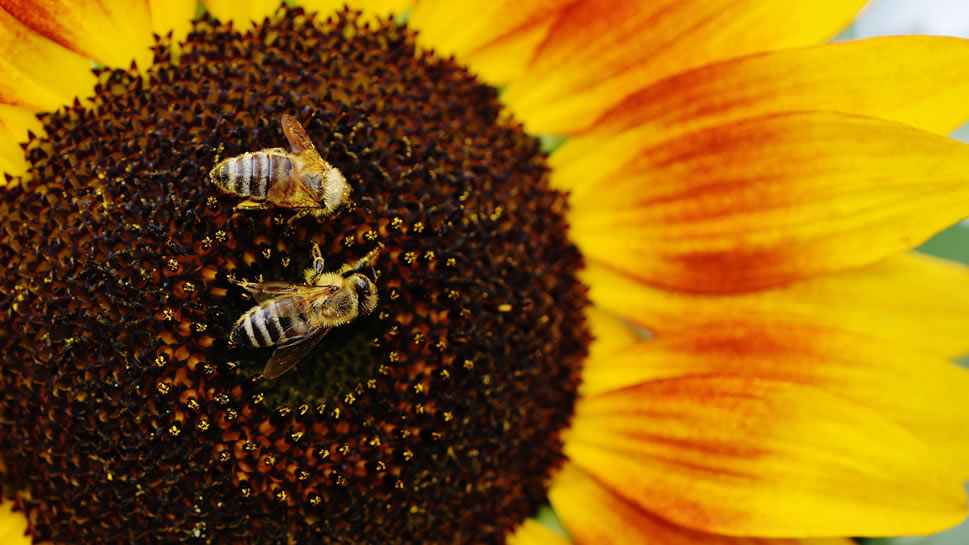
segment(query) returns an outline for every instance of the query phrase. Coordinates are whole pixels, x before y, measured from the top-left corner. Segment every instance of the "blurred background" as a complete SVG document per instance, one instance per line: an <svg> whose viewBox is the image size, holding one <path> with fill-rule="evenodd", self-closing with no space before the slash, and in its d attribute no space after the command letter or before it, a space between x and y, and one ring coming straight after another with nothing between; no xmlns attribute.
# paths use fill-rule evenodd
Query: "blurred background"
<svg viewBox="0 0 969 545"><path fill-rule="evenodd" d="M839 40L898 34L921 34L942 35L969 38L969 0L873 0L850 28L840 36ZM940 233L919 250L969 264L969 220ZM969 545L969 521L957 528L933 536L906 538L862 540L867 545ZM969 123L955 132L952 136L969 143Z"/></svg>

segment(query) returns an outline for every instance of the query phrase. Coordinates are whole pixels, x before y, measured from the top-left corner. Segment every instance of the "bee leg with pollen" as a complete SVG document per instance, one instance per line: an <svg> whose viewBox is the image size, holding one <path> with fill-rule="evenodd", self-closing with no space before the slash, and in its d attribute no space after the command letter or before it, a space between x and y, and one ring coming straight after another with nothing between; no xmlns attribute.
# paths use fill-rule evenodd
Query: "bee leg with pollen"
<svg viewBox="0 0 969 545"><path fill-rule="evenodd" d="M312 247L311 254L313 258L313 266L305 270L305 279L307 284L315 285L316 283L323 274L324 265L324 261L321 250L318 244L314 242Z"/></svg>
<svg viewBox="0 0 969 545"><path fill-rule="evenodd" d="M245 210L261 210L266 209L272 207L271 203L263 201L256 201L248 199L239 203L234 207L234 211Z"/></svg>

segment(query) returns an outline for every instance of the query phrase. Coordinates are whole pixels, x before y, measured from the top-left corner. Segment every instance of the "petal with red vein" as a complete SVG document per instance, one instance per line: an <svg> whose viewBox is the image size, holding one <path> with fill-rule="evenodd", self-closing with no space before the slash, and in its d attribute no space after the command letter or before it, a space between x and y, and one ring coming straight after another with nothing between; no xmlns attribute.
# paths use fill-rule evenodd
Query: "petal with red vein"
<svg viewBox="0 0 969 545"><path fill-rule="evenodd" d="M502 99L532 133L572 134L587 127L604 111L635 91L663 77L719 60L761 51L819 43L829 38L846 25L865 2L858 0L796 0L782 3L757 0L708 0L698 1L664 0L645 3L632 0L609 2L582 0L568 6L535 52L530 62L519 78L511 82Z"/></svg>
<svg viewBox="0 0 969 545"><path fill-rule="evenodd" d="M0 103L18 106L34 110L52 110L71 101L77 96L85 97L91 93L95 79L91 71L88 59L40 35L0 8L0 69L5 77L0 80Z"/></svg>
<svg viewBox="0 0 969 545"><path fill-rule="evenodd" d="M655 381L579 400L572 423L564 438L566 455L576 464L635 505L681 526L718 534L770 537L802 537L852 535L905 535L931 533L959 523L968 514L962 482L922 442L875 411L809 385L736 376L711 374Z"/></svg>
<svg viewBox="0 0 969 545"><path fill-rule="evenodd" d="M920 244L935 233L969 215L969 145L891 122L826 112L805 112L759 117L709 128L644 149L637 157L603 176L594 191L573 200L569 220L574 240L585 255L643 281L668 288L702 293L733 293L768 288L827 273L866 265Z"/></svg>
<svg viewBox="0 0 969 545"><path fill-rule="evenodd" d="M526 519L507 539L507 545L569 545L570 541L533 519Z"/></svg>
<svg viewBox="0 0 969 545"><path fill-rule="evenodd" d="M678 526L641 509L601 484L575 465L567 463L554 478L549 491L549 500L575 540L581 545L624 545L630 543L654 543L666 545L850 545L853 541L842 538L820 539L770 539L735 537L706 533Z"/></svg>
<svg viewBox="0 0 969 545"><path fill-rule="evenodd" d="M821 276L776 289L737 295L700 296L654 288L615 272L593 261L588 262L581 279L590 287L590 296L596 306L622 316L660 335L718 320L753 318L768 320L778 317L787 317L900 343L922 352L951 358L969 355L969 297L952 297L959 293L969 293L969 267L915 253L908 253L856 270Z"/></svg>
<svg viewBox="0 0 969 545"><path fill-rule="evenodd" d="M152 57L151 49L153 42L151 16L147 2L132 2L128 0L104 0L97 2L90 0L67 0L58 2L51 0L0 0L0 6L26 25L41 35L76 52L110 66L127 68L134 59L141 68L148 67Z"/></svg>
<svg viewBox="0 0 969 545"><path fill-rule="evenodd" d="M282 3L278 0L252 0L244 2L239 2L235 0L203 0L203 4L214 17L224 22L232 21L236 29L244 31L254 24L260 23L275 12Z"/></svg>
<svg viewBox="0 0 969 545"><path fill-rule="evenodd" d="M873 116L940 133L949 133L969 118L969 40L924 36L896 36L758 54L719 62L665 78L633 94L604 114L590 131L566 142L552 154L553 183L577 196L593 188L603 162L621 163L650 143L703 128L755 116L789 111L826 110ZM917 67L919 77L912 77L913 67Z"/></svg>
<svg viewBox="0 0 969 545"><path fill-rule="evenodd" d="M545 37L560 13L571 2L558 0L522 0L490 2L455 2L440 0L430 0L417 3L408 21L409 25L419 30L418 40L423 46L434 50L443 56L454 55L459 61L467 63L477 74L492 84L505 84L523 71L534 50Z"/></svg>
<svg viewBox="0 0 969 545"><path fill-rule="evenodd" d="M747 317L742 319L717 321L682 330L612 352L606 356L592 352L583 369L582 395L593 395L660 379L710 373L721 373L811 385L872 409L886 419L899 424L915 437L932 446L938 456L963 477L969 479L969 412L965 402L969 395L969 371L943 358L924 354L900 344L824 326L780 318Z"/></svg>
<svg viewBox="0 0 969 545"><path fill-rule="evenodd" d="M27 519L22 512L15 512L12 510L13 502L0 500L0 541L6 545L30 545L32 540L25 535L28 525Z"/></svg>

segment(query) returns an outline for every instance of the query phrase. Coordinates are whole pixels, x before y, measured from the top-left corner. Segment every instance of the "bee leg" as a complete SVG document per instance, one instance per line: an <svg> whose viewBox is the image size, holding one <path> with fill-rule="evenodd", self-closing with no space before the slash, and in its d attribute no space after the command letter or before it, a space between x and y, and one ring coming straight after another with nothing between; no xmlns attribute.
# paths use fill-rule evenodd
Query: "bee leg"
<svg viewBox="0 0 969 545"><path fill-rule="evenodd" d="M236 205L234 209L235 211L242 210L259 210L268 208L272 206L269 202L261 202L250 200L243 201Z"/></svg>
<svg viewBox="0 0 969 545"><path fill-rule="evenodd" d="M313 266L311 269L307 269L306 274L306 280L308 284L315 285L316 281L323 275L324 261L319 245L314 242L312 248L311 254L313 258Z"/></svg>
<svg viewBox="0 0 969 545"><path fill-rule="evenodd" d="M293 224L302 218L310 214L312 209L302 209L294 215L290 217L286 222L291 225Z"/></svg>

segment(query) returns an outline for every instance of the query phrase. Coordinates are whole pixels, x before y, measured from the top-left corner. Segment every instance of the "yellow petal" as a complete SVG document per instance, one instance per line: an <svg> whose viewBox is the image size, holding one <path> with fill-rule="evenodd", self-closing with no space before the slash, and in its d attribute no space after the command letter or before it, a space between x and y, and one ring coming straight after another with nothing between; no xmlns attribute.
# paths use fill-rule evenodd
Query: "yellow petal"
<svg viewBox="0 0 969 545"><path fill-rule="evenodd" d="M12 15L39 34L76 52L110 66L127 68L134 58L142 69L149 65L152 57L151 48L153 43L151 14L147 2L133 2L129 0L65 0L58 2L51 0L0 0L0 5Z"/></svg>
<svg viewBox="0 0 969 545"><path fill-rule="evenodd" d="M759 0L670 0L646 2L631 0L608 2L587 0L571 3L563 12L538 48L521 76L510 84L502 98L531 133L571 134L587 127L603 112L633 92L665 76L719 60L755 52L818 43L830 37L848 23L864 2L860 0L796 0L782 3Z"/></svg>
<svg viewBox="0 0 969 545"><path fill-rule="evenodd" d="M34 110L52 110L73 100L75 96L85 97L91 93L95 79L88 59L42 36L15 18L9 13L0 8L0 71L5 75L0 82L0 103L18 106Z"/></svg>
<svg viewBox="0 0 969 545"><path fill-rule="evenodd" d="M636 344L642 339L634 331L633 327L625 322L616 315L591 306L586 312L586 318L593 336L593 342L590 347L590 357L607 359L613 354Z"/></svg>
<svg viewBox="0 0 969 545"><path fill-rule="evenodd" d="M969 146L944 137L881 120L824 112L805 112L758 117L706 129L644 149L635 159L604 174L595 191L571 200L570 224L574 240L585 255L645 282L674 289L708 293L733 293L772 287L822 274L866 265L917 245L969 214Z"/></svg>
<svg viewBox="0 0 969 545"><path fill-rule="evenodd" d="M315 11L320 13L324 18L332 13L336 12L346 6L380 18L385 18L389 16L402 14L412 6L414 0L301 0L298 5L311 12Z"/></svg>
<svg viewBox="0 0 969 545"><path fill-rule="evenodd" d="M461 62L468 64L475 73L490 83L496 85L505 84L523 71L534 50L545 37L556 20L557 16L567 4L558 0L506 0L490 2L455 2L444 0L426 0L417 3L408 21L409 25L419 30L418 40L420 44L445 56L453 55Z"/></svg>
<svg viewBox="0 0 969 545"><path fill-rule="evenodd" d="M781 381L712 374L655 381L600 395L582 398L577 404L572 426L565 435L565 454L578 466L639 507L681 526L718 534L770 537L808 537L850 535L906 535L932 533L959 523L968 514L962 482L923 443L872 410L811 386Z"/></svg>
<svg viewBox="0 0 969 545"><path fill-rule="evenodd" d="M915 437L931 446L937 455L964 478L969 478L969 409L964 401L969 398L969 371L942 358L929 356L896 343L864 336L829 327L799 322L777 316L768 319L749 317L733 320L720 320L674 332L648 341L640 341L604 356L592 351L583 368L581 394L588 396L660 379L716 373L776 380L813 386L874 410L884 418L900 425Z"/></svg>
<svg viewBox="0 0 969 545"><path fill-rule="evenodd" d="M958 357L969 353L969 297L956 297L952 294L969 293L969 267L914 253L900 255L861 269L823 276L768 291L726 296L699 296L652 288L591 261L581 277L590 288L590 296L596 306L623 316L660 335L720 320L753 319L769 320L775 317L788 317L904 344L916 350L945 357Z"/></svg>
<svg viewBox="0 0 969 545"><path fill-rule="evenodd" d="M617 545L654 543L665 545L851 545L853 541L843 538L819 539L766 539L724 536L702 532L675 525L640 508L601 484L573 464L567 463L554 478L549 491L549 500L575 540L581 545Z"/></svg>
<svg viewBox="0 0 969 545"><path fill-rule="evenodd" d="M21 144L27 141L28 137L27 130L33 131L35 135L41 133L41 124L36 118L33 111L23 108L6 104L0 104L0 187L6 183L3 174L18 175L23 173L27 166Z"/></svg>
<svg viewBox="0 0 969 545"><path fill-rule="evenodd" d="M507 545L567 545L571 542L533 519L527 519L507 538Z"/></svg>
<svg viewBox="0 0 969 545"><path fill-rule="evenodd" d="M241 3L235 0L203 0L203 4L214 17L224 22L232 21L236 29L244 31L254 24L258 24L271 15L281 6L280 0L249 0Z"/></svg>
<svg viewBox="0 0 969 545"><path fill-rule="evenodd" d="M23 513L13 511L13 502L6 500L0 502L0 541L5 545L30 545L32 540L25 535L28 525L27 520Z"/></svg>
<svg viewBox="0 0 969 545"><path fill-rule="evenodd" d="M159 36L164 36L171 30L173 42L177 43L185 39L191 27L191 23L194 18L197 5L197 0L149 0L149 5L152 22L152 31Z"/></svg>
<svg viewBox="0 0 969 545"><path fill-rule="evenodd" d="M674 75L639 90L602 115L591 130L568 141L552 154L553 183L578 197L593 188L603 164L622 164L648 144L709 126L760 115L790 111L827 110L866 115L897 121L934 132L949 133L969 118L969 41L955 38L920 36L896 36L758 54L724 61ZM912 69L917 69L918 77L912 77Z"/></svg>

